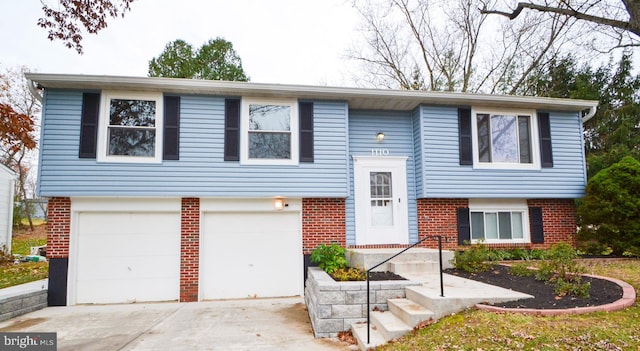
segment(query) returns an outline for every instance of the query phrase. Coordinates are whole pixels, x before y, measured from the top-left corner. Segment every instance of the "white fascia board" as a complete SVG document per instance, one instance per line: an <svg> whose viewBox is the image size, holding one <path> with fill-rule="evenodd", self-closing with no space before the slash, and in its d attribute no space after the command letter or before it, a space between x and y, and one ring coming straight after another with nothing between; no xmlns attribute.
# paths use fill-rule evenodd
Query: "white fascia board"
<svg viewBox="0 0 640 351"><path fill-rule="evenodd" d="M359 109L411 110L421 104L468 106L479 106L526 107L555 111L575 111L594 110L599 102L591 100L548 98L525 96L499 95L403 90L360 88L277 84L225 81L145 77L78 75L34 73L25 73L26 78L45 88L88 89L110 89L156 91L171 93L202 94L228 96L272 97L348 101L350 108Z"/></svg>

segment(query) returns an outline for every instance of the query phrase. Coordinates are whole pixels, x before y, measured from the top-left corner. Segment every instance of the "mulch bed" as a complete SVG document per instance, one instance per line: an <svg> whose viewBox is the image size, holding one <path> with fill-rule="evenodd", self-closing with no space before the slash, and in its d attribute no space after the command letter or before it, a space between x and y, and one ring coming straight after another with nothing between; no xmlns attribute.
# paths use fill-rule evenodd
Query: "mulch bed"
<svg viewBox="0 0 640 351"><path fill-rule="evenodd" d="M406 280L406 279L392 272L386 271L384 272L370 272L369 276L369 280L372 281L376 281L395 280Z"/></svg>
<svg viewBox="0 0 640 351"><path fill-rule="evenodd" d="M542 281L535 280L535 277L522 277L511 275L508 267L500 265L496 265L488 271L477 273L469 273L461 270L453 269L445 270L445 273L505 288L535 296L533 299L527 299L504 303L494 304L496 306L506 308L551 309L565 309L569 308L595 306L606 304L613 302L621 298L623 294L623 290L620 286L607 280L588 277L583 277L582 282L589 282L591 286L590 291L590 297L586 299L572 296L566 296L560 297L555 294L553 284L548 284Z"/></svg>

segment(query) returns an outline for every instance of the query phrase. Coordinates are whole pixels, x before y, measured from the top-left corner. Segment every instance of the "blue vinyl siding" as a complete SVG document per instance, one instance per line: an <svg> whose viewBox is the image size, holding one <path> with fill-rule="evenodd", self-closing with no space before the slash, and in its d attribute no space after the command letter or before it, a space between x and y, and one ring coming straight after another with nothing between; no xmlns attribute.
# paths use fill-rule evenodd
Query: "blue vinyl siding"
<svg viewBox="0 0 640 351"><path fill-rule="evenodd" d="M98 163L93 159L78 159L78 146L82 97L82 91L47 90L44 104L39 184L40 196L157 196L246 197L280 196L301 197L346 197L348 193L347 136L347 105L343 102L314 101L314 114L315 162L290 166L242 165L238 162L223 162L224 110L224 98L212 96L181 96L180 145L180 160L151 164Z"/></svg>
<svg viewBox="0 0 640 351"><path fill-rule="evenodd" d="M415 185L416 174L414 156L413 121L411 112L399 112L355 111L351 110L349 114L349 172L353 175L353 163L352 156L372 156L371 149L389 149L389 156L407 156L407 180L409 235L409 243L418 241L417 223L416 184ZM345 200L346 212L346 223L347 245L355 245L355 214L354 181L350 178L349 185L351 195ZM386 135L383 143L376 142L376 133L382 131Z"/></svg>
<svg viewBox="0 0 640 351"><path fill-rule="evenodd" d="M458 142L457 107L422 106L422 131L424 147L423 152L422 191L419 197L434 198L577 198L584 195L585 179L584 155L582 145L582 127L579 113L564 113L550 112L550 120L554 167L534 170L475 169L471 166L459 166Z"/></svg>

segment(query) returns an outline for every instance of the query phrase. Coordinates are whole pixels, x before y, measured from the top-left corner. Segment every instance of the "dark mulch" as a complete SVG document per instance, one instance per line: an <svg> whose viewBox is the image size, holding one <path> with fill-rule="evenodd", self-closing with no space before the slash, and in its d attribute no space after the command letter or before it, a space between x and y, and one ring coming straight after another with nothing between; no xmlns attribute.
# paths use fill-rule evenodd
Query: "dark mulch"
<svg viewBox="0 0 640 351"><path fill-rule="evenodd" d="M605 280L587 277L583 277L582 282L589 282L591 285L589 298L585 299L572 296L557 297L555 293L553 284L546 284L545 282L536 280L535 277L522 277L511 275L507 266L497 265L488 271L472 274L461 270L453 269L446 270L445 273L454 275L478 281L524 293L534 296L536 298L497 304L495 306L507 308L555 309L561 309L601 305L613 302L621 298L623 293L622 288L618 285L609 281Z"/></svg>
<svg viewBox="0 0 640 351"><path fill-rule="evenodd" d="M392 272L386 271L384 272L370 272L369 276L369 280L372 281L396 280L406 280L406 279Z"/></svg>

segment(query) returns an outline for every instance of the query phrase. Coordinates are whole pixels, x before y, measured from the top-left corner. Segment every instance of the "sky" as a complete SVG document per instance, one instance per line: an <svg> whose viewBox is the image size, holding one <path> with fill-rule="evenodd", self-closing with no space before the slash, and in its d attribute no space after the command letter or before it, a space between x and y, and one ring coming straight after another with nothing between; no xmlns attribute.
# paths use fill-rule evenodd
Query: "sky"
<svg viewBox="0 0 640 351"><path fill-rule="evenodd" d="M0 0L0 66L5 68L24 65L35 71L49 73L134 76L147 76L148 61L162 53L166 44L177 39L182 39L197 48L210 39L221 37L231 42L242 61L243 67L252 82L267 83L344 86L352 85L353 63L345 57L359 35L357 31L358 16L348 0L135 0L124 18L108 18L108 27L97 34L85 34L83 42L84 54L80 55L73 49L66 48L61 41L49 41L45 30L36 25L43 13L40 0ZM56 0L46 0L50 5Z"/></svg>

